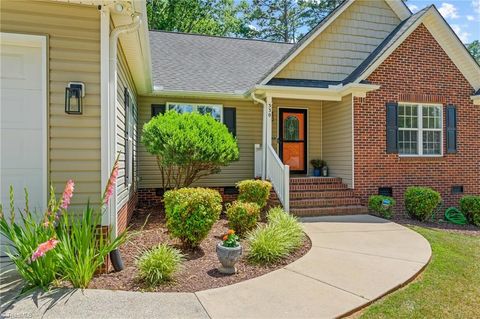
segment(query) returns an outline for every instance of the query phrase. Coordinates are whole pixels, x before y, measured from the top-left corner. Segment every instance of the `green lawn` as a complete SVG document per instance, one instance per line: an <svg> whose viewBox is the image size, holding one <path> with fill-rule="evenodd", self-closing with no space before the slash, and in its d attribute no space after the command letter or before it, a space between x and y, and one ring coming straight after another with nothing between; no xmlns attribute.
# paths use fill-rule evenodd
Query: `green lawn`
<svg viewBox="0 0 480 319"><path fill-rule="evenodd" d="M402 289L383 298L366 309L362 314L361 318L480 318L480 237L476 237L457 234L420 227L411 227L422 235L430 242L433 252L431 261L425 270L414 282Z"/></svg>

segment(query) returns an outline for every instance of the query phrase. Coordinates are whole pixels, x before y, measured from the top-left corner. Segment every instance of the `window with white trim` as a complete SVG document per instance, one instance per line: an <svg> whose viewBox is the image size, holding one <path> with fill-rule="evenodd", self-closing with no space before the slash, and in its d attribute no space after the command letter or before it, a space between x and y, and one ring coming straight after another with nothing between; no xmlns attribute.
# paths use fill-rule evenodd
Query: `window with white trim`
<svg viewBox="0 0 480 319"><path fill-rule="evenodd" d="M132 96L127 88L125 88L125 129L124 133L125 149L125 183L127 187L131 185L134 181L134 169L135 171L134 162L135 161L134 154L134 142L133 144L135 125L135 114L136 106L132 97Z"/></svg>
<svg viewBox="0 0 480 319"><path fill-rule="evenodd" d="M438 156L443 154L442 146L443 136L443 132L442 106L438 105L409 103L398 103L398 142L399 154L403 155Z"/></svg>
<svg viewBox="0 0 480 319"><path fill-rule="evenodd" d="M181 114L186 113L197 112L201 114L209 114L214 117L217 121L222 122L223 120L223 109L222 105L212 104L204 104L182 103L178 103L169 102L167 105L167 110L174 110Z"/></svg>

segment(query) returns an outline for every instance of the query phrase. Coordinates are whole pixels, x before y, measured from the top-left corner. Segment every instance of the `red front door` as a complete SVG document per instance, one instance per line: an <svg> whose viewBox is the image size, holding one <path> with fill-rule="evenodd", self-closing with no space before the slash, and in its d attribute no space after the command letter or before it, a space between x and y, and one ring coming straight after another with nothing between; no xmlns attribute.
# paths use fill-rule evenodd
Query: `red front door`
<svg viewBox="0 0 480 319"><path fill-rule="evenodd" d="M307 139L307 110L301 109L285 109L279 108L279 149L280 157L285 165L289 165L291 173L300 173L302 174L307 172L307 149L306 145Z"/></svg>

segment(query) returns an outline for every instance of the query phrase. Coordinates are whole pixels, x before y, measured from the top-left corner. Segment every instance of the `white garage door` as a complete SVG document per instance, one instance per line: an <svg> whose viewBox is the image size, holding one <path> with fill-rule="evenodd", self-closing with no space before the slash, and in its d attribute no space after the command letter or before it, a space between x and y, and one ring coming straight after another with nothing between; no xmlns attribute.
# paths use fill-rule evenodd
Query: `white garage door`
<svg viewBox="0 0 480 319"><path fill-rule="evenodd" d="M0 47L1 60L0 69L1 73L0 84L1 89L0 108L0 201L3 205L5 213L9 211L9 186L13 185L15 192L15 204L17 208L24 208L25 204L23 188L27 188L29 192L29 204L32 211L36 210L40 217L45 208L47 199L47 171L46 92L46 38L42 36L21 35L6 33L0 33L1 49ZM0 253L4 253L3 246ZM4 237L1 244L5 243Z"/></svg>

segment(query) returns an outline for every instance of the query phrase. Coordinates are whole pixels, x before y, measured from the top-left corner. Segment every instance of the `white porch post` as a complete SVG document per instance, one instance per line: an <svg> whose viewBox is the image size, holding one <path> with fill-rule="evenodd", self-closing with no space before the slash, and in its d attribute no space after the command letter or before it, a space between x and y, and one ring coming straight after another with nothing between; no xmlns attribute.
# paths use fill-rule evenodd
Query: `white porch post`
<svg viewBox="0 0 480 319"><path fill-rule="evenodd" d="M267 113L267 107L266 103L263 103L263 113L262 134L262 180L266 180L266 169L267 165L266 163L267 159L266 140L267 142L266 133Z"/></svg>
<svg viewBox="0 0 480 319"><path fill-rule="evenodd" d="M271 145L272 141L272 119L273 107L272 98L269 94L266 97L266 115L265 136L264 151L266 155L268 151L268 147ZM266 160L265 163L265 170L266 178L271 178L269 175L268 160Z"/></svg>

